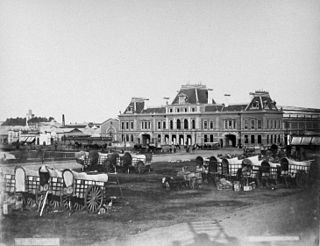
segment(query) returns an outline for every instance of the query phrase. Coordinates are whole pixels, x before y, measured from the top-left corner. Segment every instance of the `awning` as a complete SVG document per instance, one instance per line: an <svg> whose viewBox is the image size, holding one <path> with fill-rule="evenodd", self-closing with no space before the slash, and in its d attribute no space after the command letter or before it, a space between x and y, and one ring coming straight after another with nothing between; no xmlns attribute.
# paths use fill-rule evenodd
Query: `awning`
<svg viewBox="0 0 320 246"><path fill-rule="evenodd" d="M320 136L315 136L317 137L312 137L311 144L314 145L320 145Z"/></svg>
<svg viewBox="0 0 320 246"><path fill-rule="evenodd" d="M309 136L305 136L303 137L293 137L291 143L291 145L320 145L320 136L312 136L314 137Z"/></svg>
<svg viewBox="0 0 320 246"><path fill-rule="evenodd" d="M32 143L35 139L35 137L28 137L26 141L28 143Z"/></svg>
<svg viewBox="0 0 320 246"><path fill-rule="evenodd" d="M302 137L302 141L301 141L300 145L310 145L312 137Z"/></svg>
<svg viewBox="0 0 320 246"><path fill-rule="evenodd" d="M25 142L26 141L28 137L24 136L19 138L21 139L18 141L22 142Z"/></svg>
<svg viewBox="0 0 320 246"><path fill-rule="evenodd" d="M303 137L292 137L291 144L292 145L300 145L302 138Z"/></svg>

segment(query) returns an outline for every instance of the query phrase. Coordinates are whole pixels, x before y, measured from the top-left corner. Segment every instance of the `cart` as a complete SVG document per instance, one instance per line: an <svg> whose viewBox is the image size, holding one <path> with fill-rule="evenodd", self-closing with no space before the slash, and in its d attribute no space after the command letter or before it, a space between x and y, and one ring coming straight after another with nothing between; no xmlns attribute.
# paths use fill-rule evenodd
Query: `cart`
<svg viewBox="0 0 320 246"><path fill-rule="evenodd" d="M198 169L194 167L193 167L186 166L181 168L181 171L178 171L177 176L179 178L183 178L183 180L187 183L189 188L192 189L196 189L201 188L202 182L203 184L202 173L202 169Z"/></svg>
<svg viewBox="0 0 320 246"><path fill-rule="evenodd" d="M282 177L284 181L286 186L288 187L289 183L295 183L298 187L302 187L306 186L307 183L309 178L310 167L313 160L300 161L296 161L285 157L285 158L280 159L281 171L281 177Z"/></svg>
<svg viewBox="0 0 320 246"><path fill-rule="evenodd" d="M107 190L108 174L88 174L83 172L79 173L73 171L69 169L65 169L62 173L63 181L63 202L71 211L73 207L74 208L82 209L84 208L90 213L97 213L107 200Z"/></svg>

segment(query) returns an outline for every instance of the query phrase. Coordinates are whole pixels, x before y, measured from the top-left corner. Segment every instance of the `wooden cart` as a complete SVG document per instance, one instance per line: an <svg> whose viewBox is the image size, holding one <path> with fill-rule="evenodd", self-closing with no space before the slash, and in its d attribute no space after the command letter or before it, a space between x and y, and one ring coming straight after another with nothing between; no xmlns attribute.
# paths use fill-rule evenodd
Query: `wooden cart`
<svg viewBox="0 0 320 246"><path fill-rule="evenodd" d="M281 172L281 176L284 180L284 181L287 186L291 183L295 183L298 187L303 187L307 184L309 177L310 167L313 160L300 161L296 161L288 158L282 158L281 160L280 158Z"/></svg>

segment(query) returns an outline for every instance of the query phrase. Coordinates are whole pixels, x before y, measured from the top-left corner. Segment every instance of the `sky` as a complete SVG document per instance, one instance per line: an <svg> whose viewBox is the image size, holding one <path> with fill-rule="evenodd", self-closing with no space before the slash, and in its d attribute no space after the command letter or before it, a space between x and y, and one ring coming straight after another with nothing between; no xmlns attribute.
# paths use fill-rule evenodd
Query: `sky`
<svg viewBox="0 0 320 246"><path fill-rule="evenodd" d="M163 0L27 0L0 0L0 121L12 117L24 117L30 108L36 116L48 117L52 116L60 122L63 113L67 122L101 122L115 117L126 108L132 97L141 97L148 98L147 107L161 106L165 104L164 97L170 97L171 103L182 84L203 84L212 89L208 95L218 103L226 102L225 94L229 94L228 103L248 103L251 99L249 93L258 90L267 90L278 105L320 108L319 94L320 90L320 1L316 0Z"/></svg>

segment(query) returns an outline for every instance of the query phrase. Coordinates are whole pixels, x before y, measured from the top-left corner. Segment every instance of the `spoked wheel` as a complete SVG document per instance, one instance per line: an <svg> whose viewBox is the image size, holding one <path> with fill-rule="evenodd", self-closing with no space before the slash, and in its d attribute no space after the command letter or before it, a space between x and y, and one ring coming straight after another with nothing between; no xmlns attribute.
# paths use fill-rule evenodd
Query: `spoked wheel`
<svg viewBox="0 0 320 246"><path fill-rule="evenodd" d="M36 209L37 207L36 198L34 197L26 196L28 197L24 197L24 207L29 210L32 209Z"/></svg>
<svg viewBox="0 0 320 246"><path fill-rule="evenodd" d="M92 186L87 190L85 198L85 205L89 213L94 213L98 212L103 203L103 193L101 187L97 186Z"/></svg>
<svg viewBox="0 0 320 246"><path fill-rule="evenodd" d="M72 206L71 205L71 199L69 195L63 195L62 198L62 202L61 200L62 206L65 210L71 210Z"/></svg>
<svg viewBox="0 0 320 246"><path fill-rule="evenodd" d="M55 210L60 208L61 206L61 202L55 199L51 199L49 202L49 206L53 209Z"/></svg>
<svg viewBox="0 0 320 246"><path fill-rule="evenodd" d="M75 203L74 201L73 207L75 211L82 211L84 208L83 202L82 204L80 201L76 201Z"/></svg>

